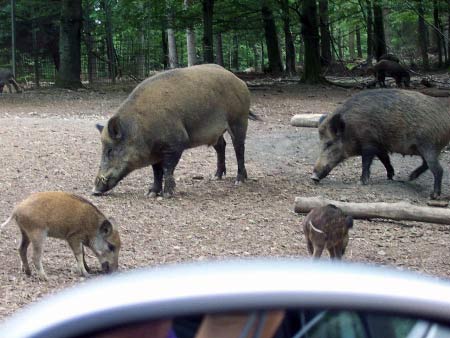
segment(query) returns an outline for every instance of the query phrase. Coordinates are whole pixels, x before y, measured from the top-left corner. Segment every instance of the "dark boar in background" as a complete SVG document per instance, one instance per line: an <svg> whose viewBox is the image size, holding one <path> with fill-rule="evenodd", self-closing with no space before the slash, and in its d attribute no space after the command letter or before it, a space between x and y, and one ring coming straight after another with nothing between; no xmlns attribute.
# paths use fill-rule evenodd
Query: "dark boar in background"
<svg viewBox="0 0 450 338"><path fill-rule="evenodd" d="M334 205L330 204L325 206L312 209L304 219L302 224L307 244L308 252L315 258L319 258L325 248L328 250L331 258L341 259L344 254L349 240L348 230L353 227L353 217L344 215L342 211Z"/></svg>
<svg viewBox="0 0 450 338"><path fill-rule="evenodd" d="M187 68L171 70L151 77L137 86L109 120L104 128L98 125L103 148L100 166L93 191L94 194L101 194L111 189L123 178L133 170L152 165L155 180L148 193L153 197L159 194L169 197L173 194L175 186L173 173L184 150L202 145L213 146L217 153L217 170L214 176L220 179L226 173L225 160L225 141L223 135L226 130L230 134L236 154L238 169L236 184L248 178L244 162L245 141L249 115L250 99L249 91L245 83L230 72L217 65L200 65Z"/></svg>
<svg viewBox="0 0 450 338"><path fill-rule="evenodd" d="M399 89L404 84L405 88L410 86L410 75L407 69L401 65L397 62L389 60L381 60L367 70L367 74L373 74L381 87L386 87L385 80L386 76L394 78Z"/></svg>
<svg viewBox="0 0 450 338"><path fill-rule="evenodd" d="M10 70L6 69L0 69L0 93L2 93L5 85L7 86L10 93L12 92L11 85L12 84L17 92L21 92L20 88L15 79L13 74Z"/></svg>
<svg viewBox="0 0 450 338"><path fill-rule="evenodd" d="M440 195L443 170L437 157L450 140L450 114L448 102L416 92L396 89L378 89L360 92L346 101L323 121L318 127L321 147L320 155L314 167L312 179L318 182L328 175L330 171L345 159L354 156L362 156L362 168L361 183L368 184L370 175L370 165L376 155L386 168L388 180L394 176L394 170L390 162L389 153L399 153L405 155L416 155L421 156L423 163L411 173L410 180L415 179L428 169L432 171L434 178L434 188L431 197L436 198Z"/></svg>

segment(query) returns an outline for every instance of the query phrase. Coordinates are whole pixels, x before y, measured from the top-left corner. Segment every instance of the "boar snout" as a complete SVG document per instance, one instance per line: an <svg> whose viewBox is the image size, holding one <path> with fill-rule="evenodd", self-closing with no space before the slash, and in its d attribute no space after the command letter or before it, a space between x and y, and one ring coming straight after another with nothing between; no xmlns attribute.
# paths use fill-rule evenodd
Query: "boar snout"
<svg viewBox="0 0 450 338"><path fill-rule="evenodd" d="M311 178L315 183L319 183L323 178L325 178L332 169L331 166L327 165L322 167L320 167L316 165L311 176Z"/></svg>
<svg viewBox="0 0 450 338"><path fill-rule="evenodd" d="M94 183L94 187L92 191L92 194L97 196L102 195L116 186L117 182L117 180L112 177L110 177L102 175L98 175L96 178Z"/></svg>

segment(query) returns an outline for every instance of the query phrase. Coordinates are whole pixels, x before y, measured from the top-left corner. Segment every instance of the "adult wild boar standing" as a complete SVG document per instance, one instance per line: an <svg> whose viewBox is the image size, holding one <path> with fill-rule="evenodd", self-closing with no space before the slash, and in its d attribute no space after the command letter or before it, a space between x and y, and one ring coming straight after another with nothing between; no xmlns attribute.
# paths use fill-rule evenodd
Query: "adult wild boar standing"
<svg viewBox="0 0 450 338"><path fill-rule="evenodd" d="M213 146L217 153L217 169L215 177L220 179L226 173L225 162L225 141L223 135L226 130L230 134L236 154L238 169L236 183L244 181L247 177L244 161L244 147L248 122L248 117L256 117L249 113L250 95L246 84L230 72L219 66L209 64L167 71L149 78L138 85L110 119L105 127L96 125L101 133L102 153L100 167L95 181L94 194L101 194L113 188L122 179L133 170L152 165L155 180L147 193L153 197L161 193L168 198L174 193L175 183L173 172L184 150L202 145Z"/></svg>
<svg viewBox="0 0 450 338"><path fill-rule="evenodd" d="M328 175L330 171L345 159L354 156L362 155L362 171L361 182L367 185L370 175L370 166L374 157L377 156L386 168L388 180L394 177L394 169L390 162L389 153L399 153L405 155L418 155L422 157L423 163L411 173L410 180L415 179L429 168L434 176L434 189L431 197L436 198L440 195L443 170L437 157L450 140L450 113L448 104L444 101L417 92L394 89L378 89L358 93L349 99L339 107L322 122L319 127L319 134L321 146L321 151L313 172L312 179L318 182Z"/></svg>

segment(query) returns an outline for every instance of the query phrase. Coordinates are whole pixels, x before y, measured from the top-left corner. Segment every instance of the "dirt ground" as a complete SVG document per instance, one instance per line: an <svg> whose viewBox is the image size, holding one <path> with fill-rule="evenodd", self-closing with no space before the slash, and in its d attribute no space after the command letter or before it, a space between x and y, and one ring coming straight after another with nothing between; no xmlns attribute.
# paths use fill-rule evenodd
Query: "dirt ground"
<svg viewBox="0 0 450 338"><path fill-rule="evenodd" d="M250 122L246 147L246 163L250 180L241 186L234 186L236 163L232 146L227 147L228 176L222 182L209 179L215 170L215 151L211 148L201 147L185 152L176 170L177 189L174 199L154 200L144 196L152 180L152 170L148 168L133 172L105 197L95 197L90 195L100 158L100 142L95 123L105 121L129 92L131 87L99 91L69 91L50 89L29 91L22 94L5 94L0 97L0 165L2 172L0 182L0 223L8 217L16 203L35 191L62 190L78 194L90 200L119 225L123 244L120 257L120 271L175 262L255 256L280 256L307 257L306 243L299 225L303 216L293 213L294 196L322 196L343 201L365 202L404 200L424 206L432 188L432 175L428 172L414 182L386 181L384 169L378 161L374 161L371 185L359 185L361 167L360 158L351 159L338 167L317 186L309 179L318 151L317 129L291 127L289 123L291 116L299 112L328 113L356 91L326 87L312 87L290 84L267 88L255 88L252 92L252 110L265 120L261 122ZM386 265L446 278L450 277L450 226L410 222L368 221L356 220L345 259L352 261ZM48 282L39 281L36 277L28 277L21 273L17 248L21 239L15 223L10 223L0 234L0 320L26 305L48 294L81 283L85 280L74 273L75 260L66 242L50 238L46 241L43 263L49 278ZM404 180L420 162L419 158L395 156L393 160L397 180ZM445 152L440 159L444 168L443 195L450 195L448 170L450 154ZM88 261L91 266L99 266L91 254Z"/></svg>

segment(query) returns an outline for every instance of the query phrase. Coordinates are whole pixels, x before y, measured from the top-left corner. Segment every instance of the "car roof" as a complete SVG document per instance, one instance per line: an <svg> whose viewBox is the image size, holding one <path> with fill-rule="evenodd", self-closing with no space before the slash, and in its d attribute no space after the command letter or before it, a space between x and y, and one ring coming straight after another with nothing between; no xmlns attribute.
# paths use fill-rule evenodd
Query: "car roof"
<svg viewBox="0 0 450 338"><path fill-rule="evenodd" d="M199 313L262 308L299 308L356 309L396 313L443 321L450 320L450 283L435 278L422 276L416 273L404 272L386 268L339 262L329 262L292 259L249 259L172 265L161 267L138 269L133 271L100 277L42 300L25 308L7 320L0 327L0 337L17 338L41 337L52 338L70 337L92 331L134 321Z"/></svg>

